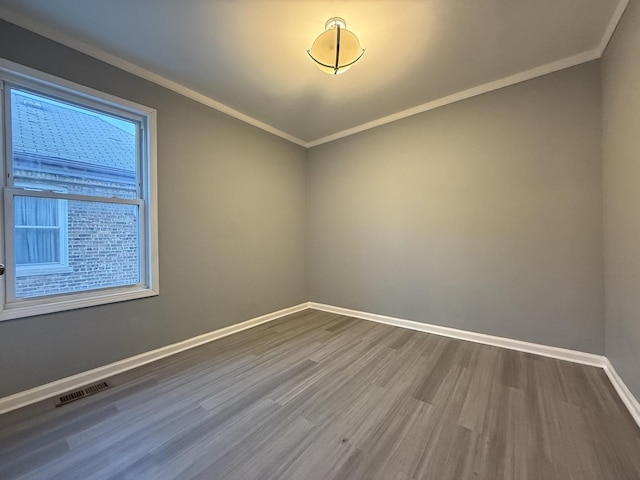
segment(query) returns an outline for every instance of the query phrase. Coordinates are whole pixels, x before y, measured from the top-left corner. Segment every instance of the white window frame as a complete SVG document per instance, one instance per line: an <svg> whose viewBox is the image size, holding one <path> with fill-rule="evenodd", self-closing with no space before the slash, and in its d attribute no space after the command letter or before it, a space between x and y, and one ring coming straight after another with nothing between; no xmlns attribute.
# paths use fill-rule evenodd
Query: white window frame
<svg viewBox="0 0 640 480"><path fill-rule="evenodd" d="M68 217L67 202L64 200L57 200L59 239L59 255L60 261L56 263L21 265L16 264L16 278L20 277L72 272L68 265ZM14 186L23 189L27 193L31 191L45 191L49 190L59 193L67 193L67 190L61 187L53 187L49 185L43 185L35 183L20 181L14 181Z"/></svg>
<svg viewBox="0 0 640 480"><path fill-rule="evenodd" d="M7 271L0 278L0 321L154 296L159 294L157 211L156 111L151 108L98 91L0 58L0 151L3 157L0 167L0 173L4 179L2 185L5 194L0 196L0 212L4 213L0 219L0 252ZM15 298L15 280L20 274L16 270L13 248L13 199L16 195L36 196L61 199L139 205L140 265L140 282L134 285L30 298ZM5 110L11 106L6 105L9 87L21 88L135 121L140 124L139 145L138 199L128 199L66 194L48 186L46 191L33 188L14 185L12 176L11 125L6 124L9 116Z"/></svg>

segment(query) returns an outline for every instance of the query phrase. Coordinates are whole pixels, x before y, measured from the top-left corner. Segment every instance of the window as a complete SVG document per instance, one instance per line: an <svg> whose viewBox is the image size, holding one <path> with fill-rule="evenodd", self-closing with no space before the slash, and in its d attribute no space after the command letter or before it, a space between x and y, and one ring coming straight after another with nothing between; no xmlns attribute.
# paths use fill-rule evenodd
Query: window
<svg viewBox="0 0 640 480"><path fill-rule="evenodd" d="M68 227L67 200L42 198L17 197L14 199L15 211L14 221L15 227L15 247L16 275L20 276L44 274L58 272L69 272L68 265ZM49 189L59 192L65 192L65 189L25 182L14 181L14 185L28 190L45 190Z"/></svg>
<svg viewBox="0 0 640 480"><path fill-rule="evenodd" d="M155 219L155 112L151 109L0 60L0 77L2 88L2 107L4 190L2 211L4 223L2 241L6 274L1 277L3 298L0 320L157 295L158 285L156 224Z"/></svg>

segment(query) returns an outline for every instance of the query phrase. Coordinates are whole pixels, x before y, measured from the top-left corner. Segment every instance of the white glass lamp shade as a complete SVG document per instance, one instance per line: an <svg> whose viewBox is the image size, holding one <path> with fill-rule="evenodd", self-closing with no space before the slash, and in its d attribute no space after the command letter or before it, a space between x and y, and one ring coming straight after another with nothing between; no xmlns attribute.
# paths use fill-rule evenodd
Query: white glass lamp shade
<svg viewBox="0 0 640 480"><path fill-rule="evenodd" d="M356 35L345 29L346 25L343 19L330 19L326 25L326 31L317 37L308 53L310 57L314 60L319 69L327 73L336 75L345 72L362 56L364 52Z"/></svg>

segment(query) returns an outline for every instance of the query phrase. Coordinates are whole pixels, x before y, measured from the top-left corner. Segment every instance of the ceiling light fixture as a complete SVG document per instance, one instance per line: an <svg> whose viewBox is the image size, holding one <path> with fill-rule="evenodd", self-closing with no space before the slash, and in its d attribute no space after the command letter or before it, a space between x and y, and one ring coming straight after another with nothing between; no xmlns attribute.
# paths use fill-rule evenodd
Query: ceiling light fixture
<svg viewBox="0 0 640 480"><path fill-rule="evenodd" d="M316 38L311 49L306 51L312 59L323 72L335 75L343 73L362 57L365 50L361 48L357 35L346 29L346 23L343 18L335 17L328 20L325 25L325 31Z"/></svg>

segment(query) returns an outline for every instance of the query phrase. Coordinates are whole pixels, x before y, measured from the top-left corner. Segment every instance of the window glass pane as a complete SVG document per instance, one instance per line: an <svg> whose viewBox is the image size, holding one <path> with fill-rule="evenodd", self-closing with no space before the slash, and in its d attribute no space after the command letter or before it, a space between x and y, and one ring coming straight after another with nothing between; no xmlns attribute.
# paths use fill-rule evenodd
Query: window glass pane
<svg viewBox="0 0 640 480"><path fill-rule="evenodd" d="M28 197L15 197L15 222L16 226L58 226L58 217L59 203L63 200L58 200L46 198Z"/></svg>
<svg viewBox="0 0 640 480"><path fill-rule="evenodd" d="M39 190L51 186L53 191L62 186L67 193L96 196L128 198L137 198L138 194L136 133L138 129L135 122L18 89L11 89L12 171L15 183L27 187L33 183Z"/></svg>
<svg viewBox="0 0 640 480"><path fill-rule="evenodd" d="M15 232L15 243L17 247L15 251L17 265L50 264L60 264L60 233L58 229L17 228Z"/></svg>
<svg viewBox="0 0 640 480"><path fill-rule="evenodd" d="M28 270L22 271L15 279L15 298L27 298L137 284L140 280L139 223L139 207L135 205L85 201L65 200L68 220L65 225L61 225L59 239L66 241L61 250L66 260L65 268L61 271L44 272L31 275ZM17 227L15 238L15 248L17 261L27 258L28 253L18 253L29 250L29 233L20 232L35 231L34 236L43 235L35 240L43 251L48 247L54 249L54 243L45 243L53 237L44 235L44 229ZM46 258L44 253L38 259ZM25 197L17 196L16 200Z"/></svg>

